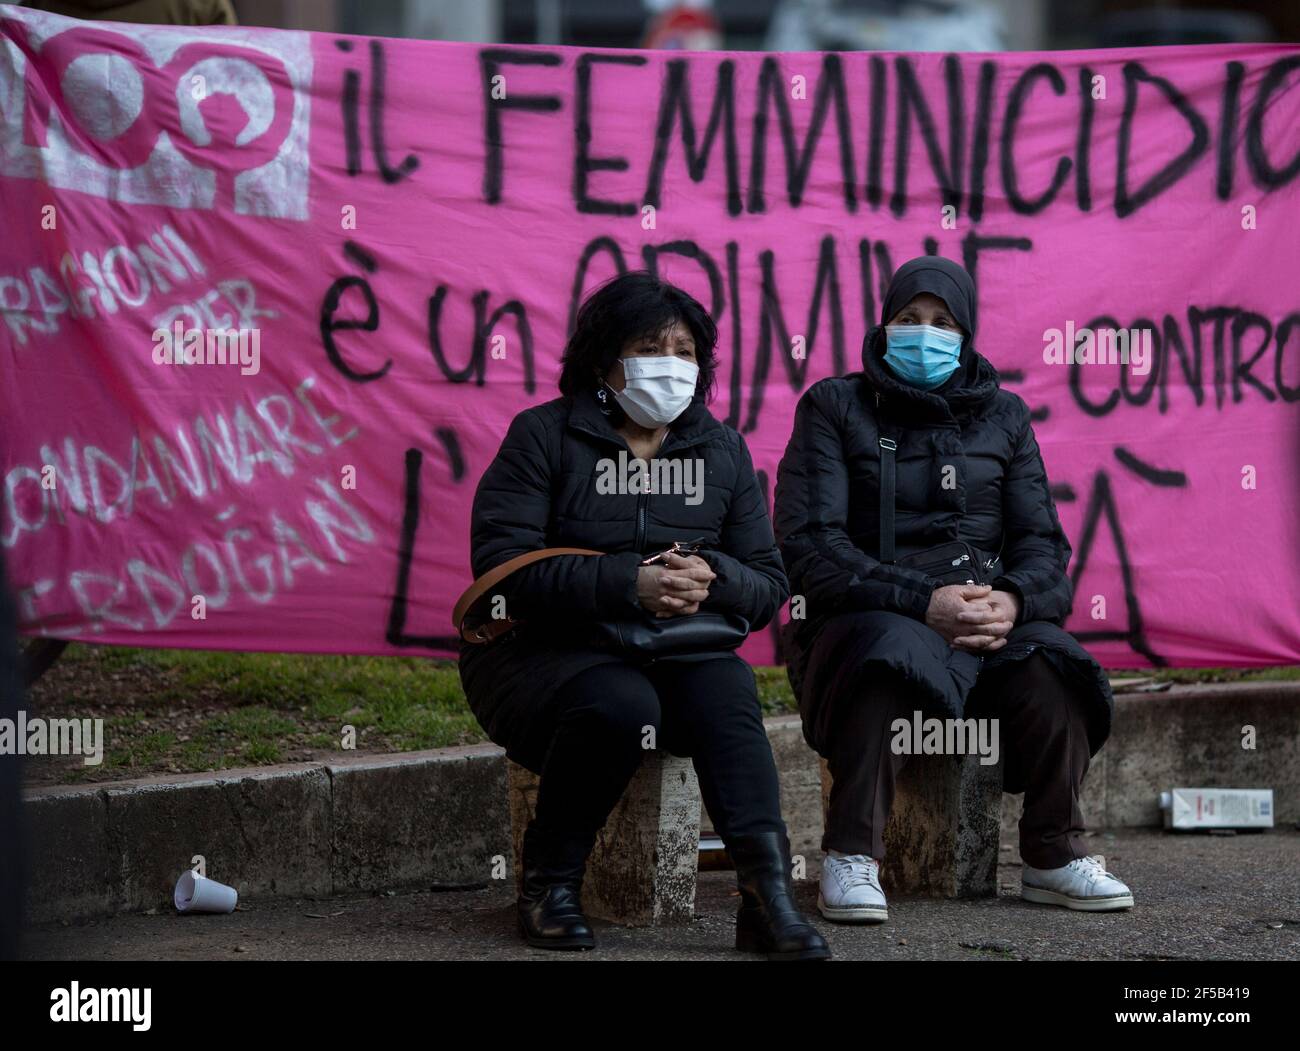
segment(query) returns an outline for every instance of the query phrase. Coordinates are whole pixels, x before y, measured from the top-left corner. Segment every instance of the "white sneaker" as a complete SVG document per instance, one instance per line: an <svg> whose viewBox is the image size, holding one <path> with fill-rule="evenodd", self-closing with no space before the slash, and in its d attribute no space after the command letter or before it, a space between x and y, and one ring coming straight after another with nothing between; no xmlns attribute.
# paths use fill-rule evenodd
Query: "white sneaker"
<svg viewBox="0 0 1300 1051"><path fill-rule="evenodd" d="M1134 901L1130 888L1105 869L1102 858L1090 856L1076 859L1064 867L1042 870L1024 864L1022 872L1022 899L1033 902L1056 905L1079 911L1108 911L1132 908Z"/></svg>
<svg viewBox="0 0 1300 1051"><path fill-rule="evenodd" d="M879 863L873 858L863 855L846 855L831 850L824 861L817 907L824 917L831 921L861 923L878 923L887 920L886 902L879 880Z"/></svg>

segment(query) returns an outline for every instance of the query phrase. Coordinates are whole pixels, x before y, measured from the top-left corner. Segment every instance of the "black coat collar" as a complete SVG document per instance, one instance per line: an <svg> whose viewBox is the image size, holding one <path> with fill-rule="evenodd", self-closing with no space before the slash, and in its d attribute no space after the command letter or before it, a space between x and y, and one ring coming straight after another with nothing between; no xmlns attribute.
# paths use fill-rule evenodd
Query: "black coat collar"
<svg viewBox="0 0 1300 1051"><path fill-rule="evenodd" d="M963 346L958 367L950 379L933 391L925 391L899 380L884 361L886 344L883 326L873 326L864 340L862 358L864 383L869 394L875 397L878 404L901 422L933 421L942 422L964 417L980 416L990 406L1000 387L997 369L971 346Z"/></svg>
<svg viewBox="0 0 1300 1051"><path fill-rule="evenodd" d="M669 424L669 432L659 452L688 447L698 443L723 426L709 411L698 393L680 416ZM569 407L568 427L611 443L627 447L626 439L618 433L602 411L594 391L588 390L565 398Z"/></svg>

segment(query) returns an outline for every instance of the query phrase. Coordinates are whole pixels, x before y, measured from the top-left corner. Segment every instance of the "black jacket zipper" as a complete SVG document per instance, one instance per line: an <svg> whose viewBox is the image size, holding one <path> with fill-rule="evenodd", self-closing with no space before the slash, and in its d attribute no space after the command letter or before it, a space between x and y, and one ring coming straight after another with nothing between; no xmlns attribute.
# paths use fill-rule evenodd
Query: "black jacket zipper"
<svg viewBox="0 0 1300 1051"><path fill-rule="evenodd" d="M634 542L634 549L640 554L644 554L643 550L647 533L646 524L647 516L648 494L643 492L638 495L636 528Z"/></svg>
<svg viewBox="0 0 1300 1051"><path fill-rule="evenodd" d="M634 549L643 554L647 534L648 504L649 494L641 493L638 496L634 537ZM622 437L613 437L588 428L580 424L576 425L569 423L576 430L617 446L632 455L630 447ZM708 436L707 432L695 436L682 442L675 447L675 451L679 454L706 440ZM656 453L662 453L674 436L671 432L666 437L663 445Z"/></svg>

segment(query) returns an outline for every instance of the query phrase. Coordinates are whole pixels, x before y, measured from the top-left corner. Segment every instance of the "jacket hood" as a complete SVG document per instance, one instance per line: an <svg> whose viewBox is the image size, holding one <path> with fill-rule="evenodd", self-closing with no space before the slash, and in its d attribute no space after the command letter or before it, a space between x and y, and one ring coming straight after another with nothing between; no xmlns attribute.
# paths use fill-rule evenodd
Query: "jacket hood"
<svg viewBox="0 0 1300 1051"><path fill-rule="evenodd" d="M932 391L926 391L900 381L884 361L886 345L884 324L871 327L864 340L862 355L864 382L871 394L877 396L881 405L891 405L893 415L906 419L941 419L949 417L978 416L987 409L1000 389L997 369L966 340L963 344L957 369L947 381Z"/></svg>

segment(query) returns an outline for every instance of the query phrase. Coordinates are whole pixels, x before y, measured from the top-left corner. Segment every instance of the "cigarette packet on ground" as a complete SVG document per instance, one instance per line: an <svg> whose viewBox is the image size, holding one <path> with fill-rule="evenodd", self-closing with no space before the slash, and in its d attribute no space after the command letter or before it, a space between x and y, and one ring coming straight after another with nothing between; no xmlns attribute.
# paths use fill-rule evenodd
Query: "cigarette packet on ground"
<svg viewBox="0 0 1300 1051"><path fill-rule="evenodd" d="M1268 789L1174 788L1160 794L1160 805L1163 812L1164 827L1183 830L1227 828L1273 828L1273 791Z"/></svg>

